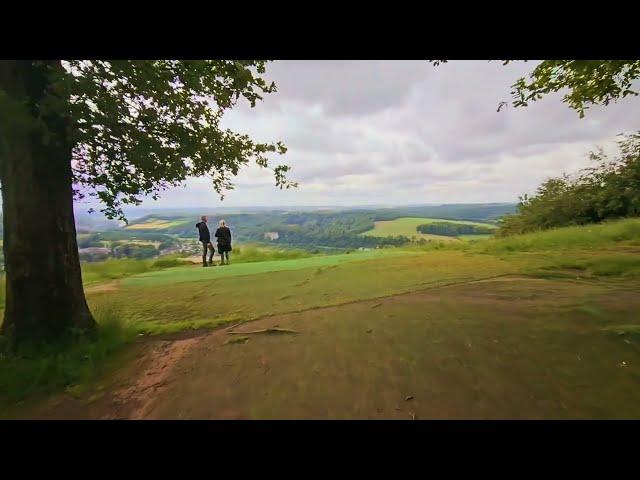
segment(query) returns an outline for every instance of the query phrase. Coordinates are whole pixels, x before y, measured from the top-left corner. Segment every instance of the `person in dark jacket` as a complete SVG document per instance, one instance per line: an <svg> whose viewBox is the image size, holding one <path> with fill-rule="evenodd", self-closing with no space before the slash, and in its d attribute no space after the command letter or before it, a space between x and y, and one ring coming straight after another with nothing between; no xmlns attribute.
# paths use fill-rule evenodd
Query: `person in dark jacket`
<svg viewBox="0 0 640 480"><path fill-rule="evenodd" d="M212 260L215 250L211 242L210 232L207 225L207 217L202 215L201 219L202 221L196 224L196 228L198 229L199 233L199 240L203 246L203 253L202 255L203 267L213 266ZM209 261L207 265L206 254L207 256L207 250L209 250Z"/></svg>
<svg viewBox="0 0 640 480"><path fill-rule="evenodd" d="M216 230L215 235L217 239L218 251L221 257L221 265L225 265L224 259L226 255L226 265L229 265L229 252L232 251L231 242L231 231L226 225L225 220L220 220L218 229Z"/></svg>

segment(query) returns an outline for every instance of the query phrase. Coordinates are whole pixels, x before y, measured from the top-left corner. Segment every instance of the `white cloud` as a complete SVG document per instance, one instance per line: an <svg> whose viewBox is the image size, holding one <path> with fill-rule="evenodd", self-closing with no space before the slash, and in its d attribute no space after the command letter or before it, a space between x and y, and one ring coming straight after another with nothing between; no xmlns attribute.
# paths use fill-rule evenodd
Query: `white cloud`
<svg viewBox="0 0 640 480"><path fill-rule="evenodd" d="M278 91L253 109L243 106L229 113L224 120L225 126L248 134L260 141L282 140L289 148L287 155L273 159L292 166L291 178L300 182L298 190L277 190L270 172L254 166L243 170L236 180L236 189L227 193L224 204L229 206L280 205L404 203L516 201L519 194L533 191L543 179L586 166L585 154L599 144L610 141L621 131L629 132L640 128L640 99L633 97L607 107L592 108L583 119L561 102L561 95L552 95L524 109L508 108L499 113L495 111L500 101L509 99L510 84L533 68L536 62L503 65L498 62L472 61L450 62L436 68L423 61L281 61L270 65L267 76L278 84ZM221 205L208 180L191 179L186 187L166 192L157 204L162 206Z"/></svg>

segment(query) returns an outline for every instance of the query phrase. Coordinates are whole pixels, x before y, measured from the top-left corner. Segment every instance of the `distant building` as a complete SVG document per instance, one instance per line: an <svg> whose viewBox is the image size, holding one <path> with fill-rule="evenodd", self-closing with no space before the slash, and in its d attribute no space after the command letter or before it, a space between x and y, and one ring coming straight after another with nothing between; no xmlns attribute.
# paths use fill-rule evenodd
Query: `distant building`
<svg viewBox="0 0 640 480"><path fill-rule="evenodd" d="M278 232L265 232L264 234L264 238L272 241L275 240L276 240L280 237L279 236Z"/></svg>

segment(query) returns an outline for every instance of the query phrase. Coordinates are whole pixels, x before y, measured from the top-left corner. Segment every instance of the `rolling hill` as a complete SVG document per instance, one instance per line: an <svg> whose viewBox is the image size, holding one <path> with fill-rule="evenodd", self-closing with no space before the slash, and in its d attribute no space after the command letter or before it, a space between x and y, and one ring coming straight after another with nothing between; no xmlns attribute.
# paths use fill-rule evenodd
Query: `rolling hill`
<svg viewBox="0 0 640 480"><path fill-rule="evenodd" d="M458 238L438 235L426 234L416 231L419 225L442 221L442 219L419 217L404 217L386 221L375 221L373 229L363 232L362 235L379 237L400 236L404 236L408 238L443 241L456 241ZM494 224L460 220L447 220L448 222L461 224L481 226L493 229L497 228ZM487 235L466 235L459 238L487 238Z"/></svg>
<svg viewBox="0 0 640 480"><path fill-rule="evenodd" d="M605 223L473 243L457 242L330 256L317 256L211 268L184 266L134 273L119 280L94 281L86 291L91 308L96 312L112 311L138 333L118 364L95 381L53 397L41 399L5 412L12 418L622 418L640 418L640 383L640 317L640 260L640 219ZM7 384L12 370L0 370L0 381Z"/></svg>

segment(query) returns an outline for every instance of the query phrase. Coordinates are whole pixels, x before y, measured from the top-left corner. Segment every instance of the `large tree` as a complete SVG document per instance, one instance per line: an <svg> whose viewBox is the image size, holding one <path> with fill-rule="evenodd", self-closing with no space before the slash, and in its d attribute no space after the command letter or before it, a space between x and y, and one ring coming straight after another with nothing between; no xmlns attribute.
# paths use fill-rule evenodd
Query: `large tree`
<svg viewBox="0 0 640 480"><path fill-rule="evenodd" d="M265 61L160 61L0 61L0 180L2 189L6 288L5 312L2 333L16 342L54 340L72 329L91 330L96 326L84 296L77 246L73 204L74 197L96 196L104 207L102 211L110 218L124 218L122 207L126 204L138 204L146 194L156 199L163 189L182 184L190 176L210 176L213 188L221 195L232 186L231 180L243 166L252 161L265 168L269 167L269 154L285 154L286 148L280 143L258 143L246 136L221 127L222 115L242 98L253 106L266 94L275 91L275 84L264 81ZM277 186L287 188L295 184L286 179L287 166L279 165L273 169Z"/></svg>

